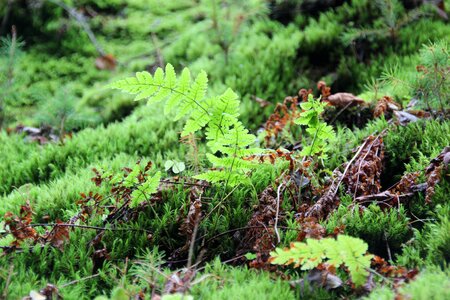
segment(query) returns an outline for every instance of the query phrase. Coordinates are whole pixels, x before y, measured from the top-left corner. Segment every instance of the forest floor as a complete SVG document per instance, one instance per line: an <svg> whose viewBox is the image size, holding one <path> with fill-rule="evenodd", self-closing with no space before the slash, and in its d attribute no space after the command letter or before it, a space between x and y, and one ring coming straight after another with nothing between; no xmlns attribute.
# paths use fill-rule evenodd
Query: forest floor
<svg viewBox="0 0 450 300"><path fill-rule="evenodd" d="M316 1L154 0L81 0L77 1L29 0L0 2L0 299L308 299L450 299L450 168L450 83L448 1L422 2L393 0Z"/></svg>

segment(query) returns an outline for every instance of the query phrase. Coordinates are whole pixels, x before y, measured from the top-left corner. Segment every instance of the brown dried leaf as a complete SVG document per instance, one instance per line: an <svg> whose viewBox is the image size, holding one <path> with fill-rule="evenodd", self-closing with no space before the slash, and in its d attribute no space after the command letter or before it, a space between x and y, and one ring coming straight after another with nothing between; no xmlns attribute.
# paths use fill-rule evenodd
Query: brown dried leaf
<svg viewBox="0 0 450 300"><path fill-rule="evenodd" d="M238 248L237 256L250 252L256 252L263 261L267 260L269 254L275 247L275 233L274 228L277 205L277 194L272 187L267 187L261 194L259 201L259 204L256 208L251 218L247 224L248 229L242 239Z"/></svg>
<svg viewBox="0 0 450 300"><path fill-rule="evenodd" d="M374 117L377 118L383 115L389 111L401 110L401 105L395 102L392 98L388 96L383 96L377 103L374 109Z"/></svg>
<svg viewBox="0 0 450 300"><path fill-rule="evenodd" d="M361 149L357 158L355 159L345 175L343 181L347 187L347 192L355 197L366 195L370 195L379 193L381 188L380 179L383 166L384 152L383 134L376 136L369 136L365 141L363 149Z"/></svg>
<svg viewBox="0 0 450 300"><path fill-rule="evenodd" d="M61 250L63 249L64 243L68 241L69 239L69 227L67 226L58 226L65 223L60 220L56 220L56 224L50 232L43 236L43 240L50 243L53 246Z"/></svg>
<svg viewBox="0 0 450 300"><path fill-rule="evenodd" d="M338 107L349 107L359 105L365 105L365 100L361 99L350 93L337 93L332 95L331 95L326 98L325 101L327 101L330 105Z"/></svg>
<svg viewBox="0 0 450 300"><path fill-rule="evenodd" d="M111 54L105 54L107 55L100 56L96 58L95 63L95 67L100 70L114 70L116 66L117 62L115 57Z"/></svg>

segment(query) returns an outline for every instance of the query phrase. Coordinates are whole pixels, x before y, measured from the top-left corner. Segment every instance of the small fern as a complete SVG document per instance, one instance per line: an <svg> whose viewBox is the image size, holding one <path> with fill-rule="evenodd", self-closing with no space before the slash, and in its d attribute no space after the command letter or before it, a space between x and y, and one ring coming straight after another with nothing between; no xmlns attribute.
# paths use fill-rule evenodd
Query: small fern
<svg viewBox="0 0 450 300"><path fill-rule="evenodd" d="M166 65L165 72L159 67L153 76L147 72L138 72L135 76L113 83L111 87L136 95L135 100L147 98L149 104L166 100L164 112L168 114L175 111L175 121L183 118L187 119L181 135L186 136L204 129L208 146L211 151L207 156L211 163L217 169L195 176L195 178L215 182L225 181L227 185L233 186L241 182L248 182L247 172L259 164L243 160L242 157L256 153L261 153L261 149L250 147L255 143L256 137L250 133L238 119L240 102L237 94L230 89L226 90L221 96L207 97L208 78L203 70L192 83L189 69L185 68L178 78L171 63Z"/></svg>
<svg viewBox="0 0 450 300"><path fill-rule="evenodd" d="M324 159L327 158L327 152L329 152L329 141L335 138L335 134L333 128L321 120L321 115L328 104L319 100L321 99L316 99L310 94L308 97L308 101L300 104L303 111L298 119L294 120L296 124L307 126L306 131L312 138L312 141L310 145L304 146L300 154L302 156L312 156L318 154L320 158Z"/></svg>
<svg viewBox="0 0 450 300"><path fill-rule="evenodd" d="M284 249L278 248L270 254L271 256L270 260L272 264L283 265L287 265L294 264L295 267L301 267L301 270L309 270L318 267L322 262L337 267L344 265L348 270L353 282L356 286L360 286L365 283L368 275L368 270L373 255L366 254L368 246L363 240L345 235L339 235L337 239L331 238L325 238L320 240L308 239L306 243L296 242L291 244L290 248Z"/></svg>

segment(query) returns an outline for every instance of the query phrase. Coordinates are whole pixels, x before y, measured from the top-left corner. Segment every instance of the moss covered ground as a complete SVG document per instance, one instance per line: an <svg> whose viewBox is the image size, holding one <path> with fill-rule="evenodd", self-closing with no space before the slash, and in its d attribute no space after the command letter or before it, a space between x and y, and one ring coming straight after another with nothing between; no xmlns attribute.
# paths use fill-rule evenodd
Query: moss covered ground
<svg viewBox="0 0 450 300"><path fill-rule="evenodd" d="M0 299L185 299L326 299L349 298L386 299L449 299L450 208L449 153L450 140L449 25L445 14L449 13L450 1L377 0L329 1L275 0L183 0L171 1L149 0L16 0L0 2L0 248ZM246 175L250 182L232 186L196 180L192 177L210 168L205 137L200 134L179 140L184 123L164 114L164 105L133 101L133 97L107 87L111 83L144 70L151 73L170 62L178 73L187 66L195 76L203 70L208 74L209 94L218 95L230 88L240 96L240 121L257 137L255 146L279 151L274 163L265 162ZM270 263L270 251L307 238L322 238L341 234L361 238L378 260L372 262L366 285L355 287L345 267L320 265L321 279L314 279L312 272L289 266L276 266ZM327 141L327 157L298 155L301 149L316 142L301 126L279 118L277 124L284 127L274 136L272 118L301 115L301 108L280 106L288 95L301 102L306 91L329 103L320 119L332 126L336 134ZM149 161L163 175L157 192L135 208L127 205L133 185L118 190L113 174L126 177L139 160L142 167ZM342 92L354 94L359 101L337 104L317 82L324 81L334 94ZM340 182L331 200L316 215L310 210L326 196L336 182ZM185 163L182 173L165 167L168 160ZM342 279L341 284L330 288L327 273ZM101 179L92 169L105 174ZM94 43L86 31L93 31Z"/></svg>

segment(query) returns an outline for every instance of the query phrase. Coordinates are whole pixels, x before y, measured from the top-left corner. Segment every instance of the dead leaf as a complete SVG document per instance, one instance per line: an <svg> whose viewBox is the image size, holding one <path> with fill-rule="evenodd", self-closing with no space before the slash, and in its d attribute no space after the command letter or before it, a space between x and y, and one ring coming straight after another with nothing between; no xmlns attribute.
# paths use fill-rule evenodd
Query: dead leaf
<svg viewBox="0 0 450 300"><path fill-rule="evenodd" d="M394 111L394 115L396 116L398 121L400 125L404 126L411 122L415 122L419 120L419 118L415 116L414 115L404 111Z"/></svg>
<svg viewBox="0 0 450 300"><path fill-rule="evenodd" d="M272 104L272 103L264 99L258 97L254 95L251 95L251 99L252 99L258 103L259 103L260 107L262 107L263 108L268 106Z"/></svg>
<svg viewBox="0 0 450 300"><path fill-rule="evenodd" d="M102 56L96 58L95 63L96 68L100 70L114 70L117 64L116 58L111 54L106 54Z"/></svg>
<svg viewBox="0 0 450 300"><path fill-rule="evenodd" d="M394 111L399 110L401 109L401 105L395 102L391 97L387 96L383 96L377 103L374 109L374 113L373 114L375 118L379 117L383 115L389 111Z"/></svg>
<svg viewBox="0 0 450 300"><path fill-rule="evenodd" d="M364 99L359 98L354 95L350 93L337 93L327 97L325 101L326 101L331 104L330 105L338 107L347 107L359 105L364 105L365 103Z"/></svg>

